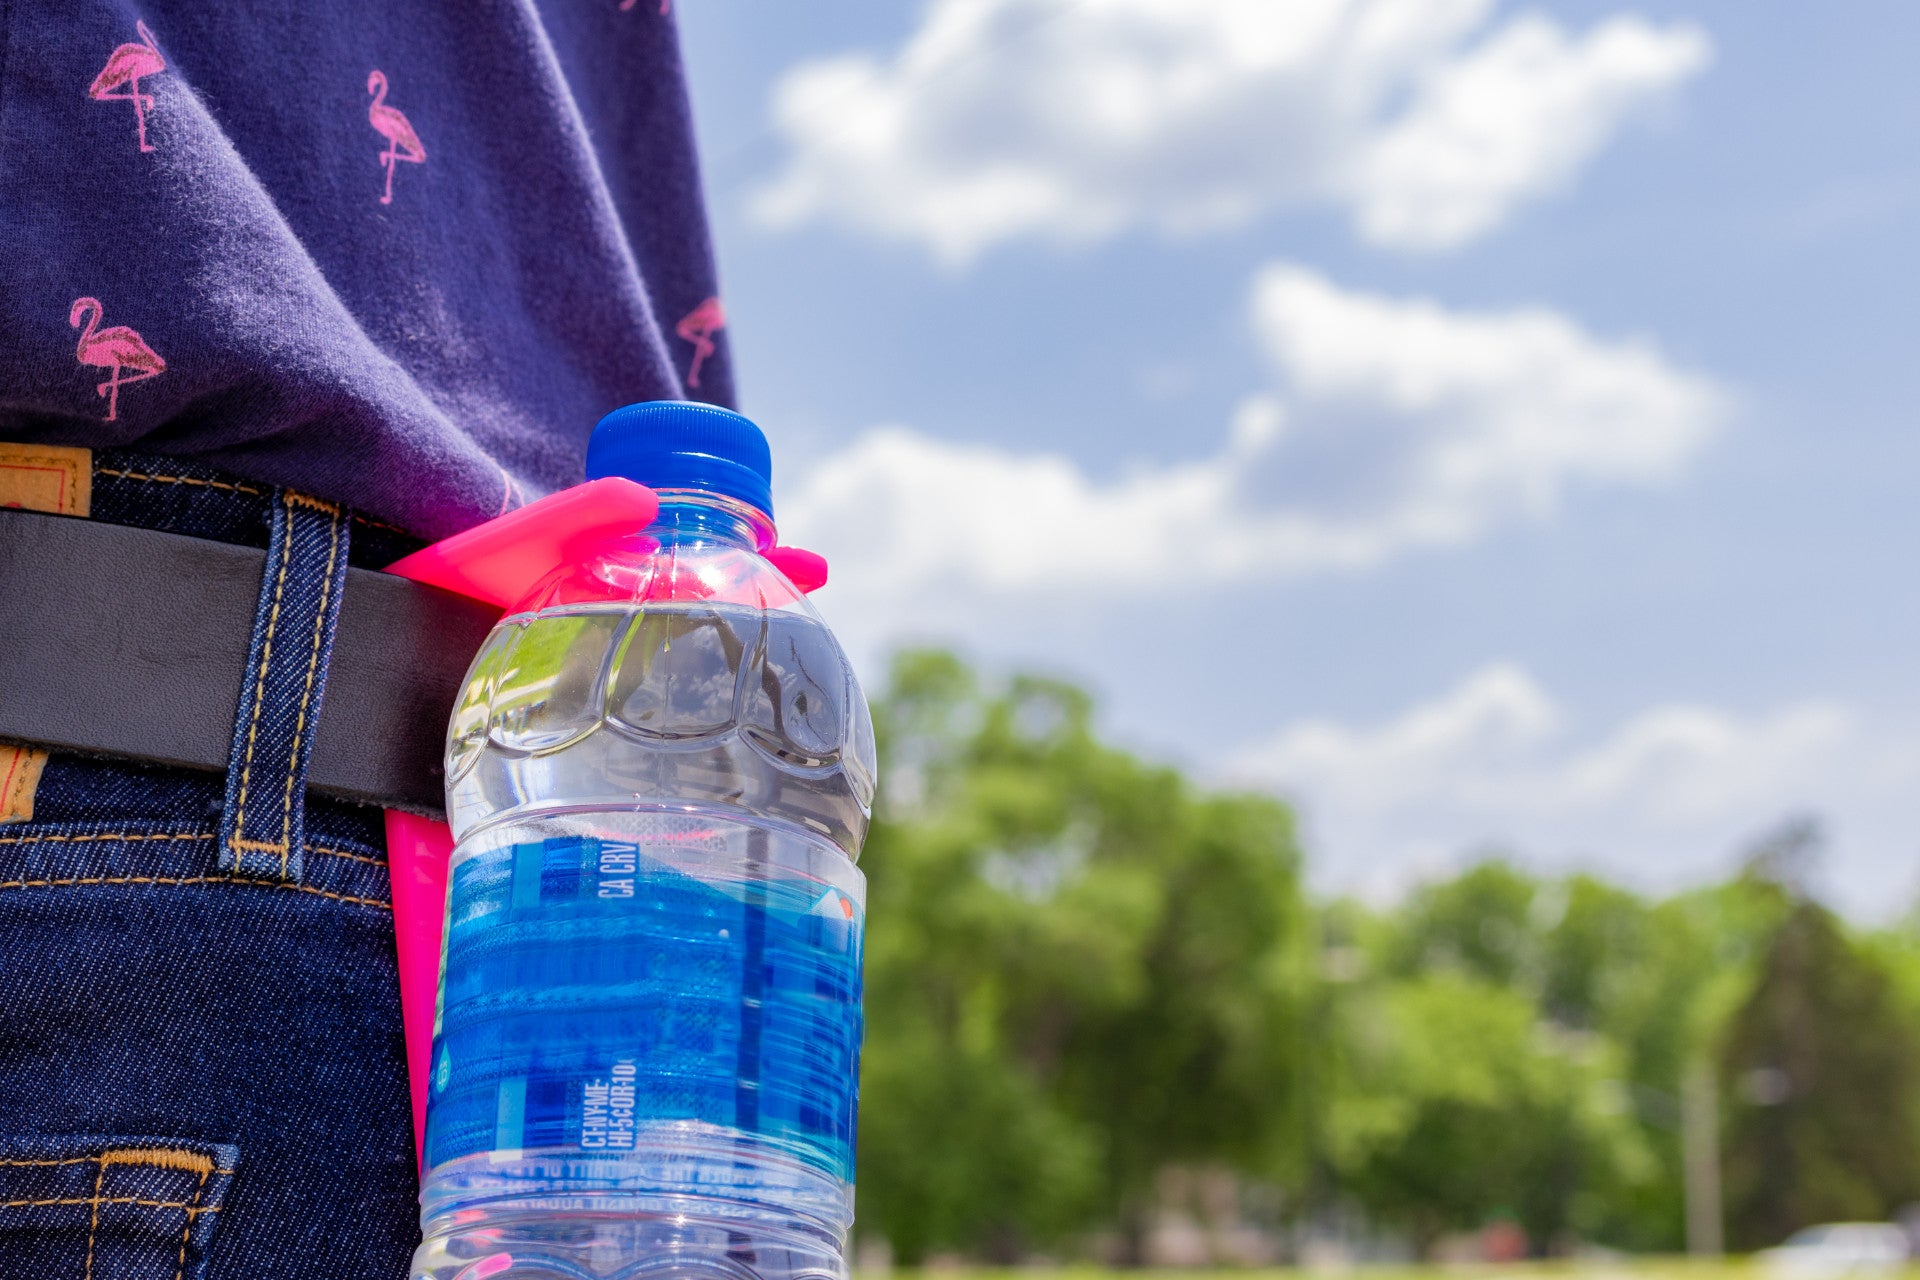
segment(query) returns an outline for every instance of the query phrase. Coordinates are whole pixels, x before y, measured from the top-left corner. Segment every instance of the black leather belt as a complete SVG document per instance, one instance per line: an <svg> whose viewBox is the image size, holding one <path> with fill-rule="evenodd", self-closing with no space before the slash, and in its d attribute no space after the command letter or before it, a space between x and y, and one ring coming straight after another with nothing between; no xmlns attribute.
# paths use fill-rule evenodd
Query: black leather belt
<svg viewBox="0 0 1920 1280"><path fill-rule="evenodd" d="M75 518L0 508L0 739L215 771L226 769L266 554L264 550ZM500 611L463 596L370 570L348 569L307 785L324 795L438 815L444 804L442 759L447 723L467 667Z"/></svg>

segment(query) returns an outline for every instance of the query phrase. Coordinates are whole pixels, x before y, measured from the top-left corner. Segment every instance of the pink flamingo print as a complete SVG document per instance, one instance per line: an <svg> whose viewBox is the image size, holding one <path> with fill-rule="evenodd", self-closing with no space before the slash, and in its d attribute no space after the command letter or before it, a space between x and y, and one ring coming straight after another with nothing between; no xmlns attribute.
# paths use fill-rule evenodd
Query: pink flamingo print
<svg viewBox="0 0 1920 1280"><path fill-rule="evenodd" d="M116 326L95 332L103 313L103 304L91 296L77 299L70 310L70 327L80 327L83 315L91 314L77 346L77 358L81 364L110 370L109 379L97 385L96 394L110 399L106 421L117 420L117 390L123 385L157 376L166 370L166 362L151 349L136 331L126 326ZM135 370L124 375L122 369Z"/></svg>
<svg viewBox="0 0 1920 1280"><path fill-rule="evenodd" d="M153 97L140 91L140 79L163 72L168 66L159 51L152 33L143 21L136 21L136 29L142 43L123 43L116 48L89 87L88 98L101 101L131 101L135 108L140 152L150 152L155 148L145 140L144 115L154 104ZM126 92L114 92L123 88Z"/></svg>
<svg viewBox="0 0 1920 1280"><path fill-rule="evenodd" d="M385 192L379 201L383 204L392 204L392 184L396 161L422 163L427 158L424 149L406 116L398 109L385 105L388 82L384 73L376 69L368 76L367 91L375 96L368 113L370 123L388 142L388 147L379 159L387 173Z"/></svg>
<svg viewBox="0 0 1920 1280"><path fill-rule="evenodd" d="M524 505L524 499L516 482L502 465L495 461L496 468L500 473L503 483L503 494L500 507L496 513L496 517L503 515L515 506Z"/></svg>
<svg viewBox="0 0 1920 1280"><path fill-rule="evenodd" d="M678 336L694 345L694 356L687 375L687 387L696 388L700 385L699 375L703 360L715 353L716 347L711 336L725 326L726 320L722 305L718 297L709 297L677 323L676 330Z"/></svg>

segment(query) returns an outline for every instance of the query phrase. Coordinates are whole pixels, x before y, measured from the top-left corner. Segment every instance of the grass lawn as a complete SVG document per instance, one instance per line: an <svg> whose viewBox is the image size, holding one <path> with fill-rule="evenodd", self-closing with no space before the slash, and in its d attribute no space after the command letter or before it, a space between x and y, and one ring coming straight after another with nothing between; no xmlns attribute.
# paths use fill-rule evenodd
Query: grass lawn
<svg viewBox="0 0 1920 1280"><path fill-rule="evenodd" d="M1311 1271L1295 1268L1191 1270L1146 1269L1124 1273L1080 1264L1058 1268L999 1269L973 1268L857 1273L854 1280L1193 1280L1215 1274L1226 1280L1298 1280L1342 1276L1357 1280L1457 1280L1483 1274L1506 1280L1764 1280L1766 1273L1747 1259L1701 1260L1670 1256L1633 1257L1624 1256L1505 1264L1475 1264L1361 1266L1342 1271ZM1920 1280L1920 1266L1910 1266L1899 1272L1882 1273L1877 1280Z"/></svg>

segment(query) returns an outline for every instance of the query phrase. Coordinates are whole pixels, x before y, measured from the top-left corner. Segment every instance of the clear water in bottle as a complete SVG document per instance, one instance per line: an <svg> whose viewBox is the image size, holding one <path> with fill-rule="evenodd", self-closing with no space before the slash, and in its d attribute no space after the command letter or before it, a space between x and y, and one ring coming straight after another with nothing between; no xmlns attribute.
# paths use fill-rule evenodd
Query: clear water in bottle
<svg viewBox="0 0 1920 1280"><path fill-rule="evenodd" d="M765 509L712 487L664 489L661 517L623 549L559 571L496 629L472 666L448 743L449 816L456 836L430 1090L418 1278L472 1280L494 1277L843 1277L852 1199L865 881L855 864L874 789L874 747L865 699L840 647L806 599L759 554L773 538ZM684 478L667 463L641 459L653 484ZM684 429L666 443L687 452Z"/></svg>

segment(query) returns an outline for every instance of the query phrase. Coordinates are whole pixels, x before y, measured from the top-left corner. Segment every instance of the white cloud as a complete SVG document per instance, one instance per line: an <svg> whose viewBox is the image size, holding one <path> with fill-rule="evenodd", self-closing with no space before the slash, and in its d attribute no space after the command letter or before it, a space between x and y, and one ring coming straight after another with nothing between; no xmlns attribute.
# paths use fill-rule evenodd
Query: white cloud
<svg viewBox="0 0 1920 1280"><path fill-rule="evenodd" d="M1612 17L1578 40L1540 16L1523 16L1502 27L1473 50L1431 71L1413 107L1370 140L1358 165L1353 194L1360 231L1371 242L1411 249L1447 249L1497 228L1517 202L1564 187L1636 107L1705 67L1709 46L1704 36L1690 28L1658 29L1634 17Z"/></svg>
<svg viewBox="0 0 1920 1280"><path fill-rule="evenodd" d="M1415 548L1467 543L1506 521L1549 514L1576 485L1647 485L1675 477L1710 437L1723 413L1723 395L1707 380L1676 369L1644 343L1600 339L1551 310L1478 313L1348 291L1296 266L1274 265L1260 273L1253 291L1251 321L1276 377L1275 388L1247 397L1217 450L1201 457L1099 477L1063 455L936 439L903 427L877 428L813 467L783 499L782 530L827 554L836 565L836 615L867 612L936 629L988 597L1084 600L1145 579L1198 588L1319 571L1363 568Z"/></svg>
<svg viewBox="0 0 1920 1280"><path fill-rule="evenodd" d="M1346 291L1299 267L1274 264L1256 278L1253 321L1269 359L1299 403L1343 414L1341 431L1392 434L1405 467L1397 500L1367 520L1380 555L1404 545L1466 540L1507 515L1550 511L1570 482L1645 484L1671 479L1708 438L1720 416L1723 398L1709 383L1676 370L1646 343L1596 340L1559 312L1538 308L1496 313L1456 313L1427 300L1402 300Z"/></svg>
<svg viewBox="0 0 1920 1280"><path fill-rule="evenodd" d="M890 58L856 53L798 65L774 91L773 120L792 150L786 170L757 197L757 213L776 226L823 220L926 246L952 265L1016 237L1089 242L1142 226L1175 235L1243 223L1269 210L1323 203L1347 209L1366 240L1405 250L1449 249L1496 228L1518 204L1566 185L1631 116L1706 67L1711 43L1700 29L1617 14L1578 34L1536 14L1492 22L1493 0L933 0L918 31Z"/></svg>
<svg viewBox="0 0 1920 1280"><path fill-rule="evenodd" d="M1294 723L1237 754L1228 774L1294 797L1305 815L1314 867L1332 884L1386 893L1489 847L1503 847L1562 866L1604 858L1607 867L1659 887L1726 873L1733 850L1767 824L1793 812L1813 810L1834 820L1839 857L1831 878L1849 906L1880 914L1903 907L1914 887L1908 797L1918 776L1911 734L1891 739L1844 705L1816 698L1749 715L1688 703L1654 705L1599 733L1586 733L1527 672L1509 663L1485 667L1442 695L1372 726L1317 719Z"/></svg>

